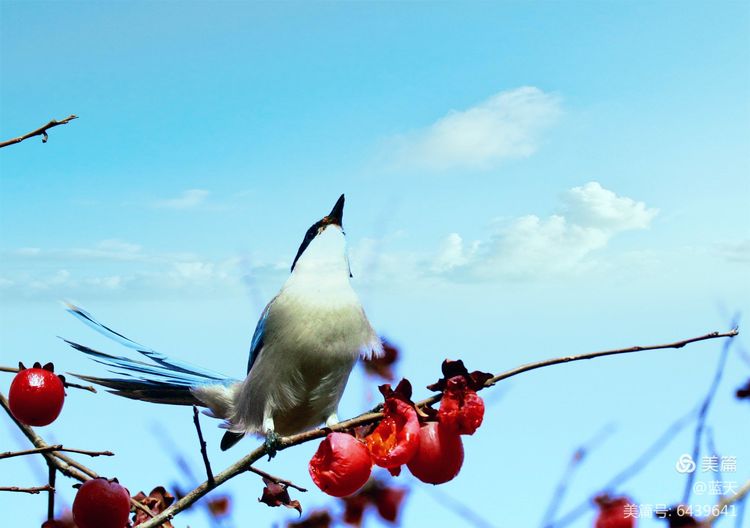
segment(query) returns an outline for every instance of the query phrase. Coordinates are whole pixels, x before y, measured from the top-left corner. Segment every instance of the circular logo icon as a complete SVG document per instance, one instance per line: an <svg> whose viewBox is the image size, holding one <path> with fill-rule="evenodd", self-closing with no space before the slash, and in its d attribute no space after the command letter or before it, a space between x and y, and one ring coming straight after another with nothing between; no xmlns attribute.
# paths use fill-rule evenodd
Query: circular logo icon
<svg viewBox="0 0 750 528"><path fill-rule="evenodd" d="M696 468L696 463L689 454L684 454L680 456L680 457L675 466L676 471L683 474L689 473L693 473Z"/></svg>

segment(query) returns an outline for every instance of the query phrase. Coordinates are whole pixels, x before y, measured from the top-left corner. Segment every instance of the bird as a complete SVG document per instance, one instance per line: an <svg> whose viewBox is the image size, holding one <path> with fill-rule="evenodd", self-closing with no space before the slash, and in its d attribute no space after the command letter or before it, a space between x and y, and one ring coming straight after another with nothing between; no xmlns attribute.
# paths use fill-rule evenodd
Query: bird
<svg viewBox="0 0 750 528"><path fill-rule="evenodd" d="M232 378L167 356L128 338L100 322L81 307L67 303L66 310L95 330L122 345L138 352L150 361L144 361L108 354L66 339L67 344L110 368L118 377L110 378L73 374L79 378L107 388L112 393L127 398L162 404L203 406L205 414L224 421L220 426L227 429L219 445L224 452L249 434L264 437L269 455L274 456L280 438L309 430L324 423L329 427L338 422L338 406L351 372L359 357L378 357L383 355L382 341L373 328L351 283L352 276L347 254L343 218L345 197L342 193L329 214L316 222L307 230L291 265L290 274L278 293L263 310L251 340L245 379Z"/></svg>

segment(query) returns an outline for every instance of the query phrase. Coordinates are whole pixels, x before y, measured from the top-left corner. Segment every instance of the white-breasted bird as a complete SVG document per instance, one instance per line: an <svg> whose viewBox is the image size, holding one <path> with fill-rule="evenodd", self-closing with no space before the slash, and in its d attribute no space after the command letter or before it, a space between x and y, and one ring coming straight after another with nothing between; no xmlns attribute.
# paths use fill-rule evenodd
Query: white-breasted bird
<svg viewBox="0 0 750 528"><path fill-rule="evenodd" d="M350 282L351 275L342 224L345 195L341 195L330 213L308 229L291 267L291 274L278 293L264 309L252 338L246 377L241 381L173 359L141 345L110 329L76 306L67 305L71 313L96 330L123 345L139 352L149 359L149 363L103 353L71 341L66 342L124 377L110 378L76 375L82 379L107 387L115 394L133 399L168 404L205 406L209 415L222 419L227 430L221 442L222 451L228 449L249 433L264 434L271 452L279 435L284 436L310 429L324 422L330 426L338 421L337 409L351 371L359 356L382 355L382 342L372 327Z"/></svg>

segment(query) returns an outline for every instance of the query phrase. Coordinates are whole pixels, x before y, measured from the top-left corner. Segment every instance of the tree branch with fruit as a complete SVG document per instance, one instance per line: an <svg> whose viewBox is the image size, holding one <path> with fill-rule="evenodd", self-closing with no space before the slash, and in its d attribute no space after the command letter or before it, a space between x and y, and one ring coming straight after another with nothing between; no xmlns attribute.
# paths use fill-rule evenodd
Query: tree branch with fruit
<svg viewBox="0 0 750 528"><path fill-rule="evenodd" d="M464 454L461 436L474 434L483 421L485 405L478 393L506 379L537 369L560 364L614 355L665 349L678 349L697 342L738 336L738 328L725 332L715 332L666 344L629 347L554 358L527 364L494 375L478 371L469 372L461 361L444 361L442 367L443 377L429 387L435 394L419 402L413 403L411 383L403 379L394 390L389 384L380 386L385 401L373 410L335 425L280 438L277 451L318 439L324 438L308 466L312 479L323 492L336 497L349 496L363 488L369 479L373 464L385 468L393 475L398 475L405 464L418 480L439 485L454 478L463 464ZM141 528L167 527L174 517L214 489L236 476L249 471L260 473L252 465L268 453L265 445L260 446L217 474L208 473L210 477L174 502L162 500L153 512L136 500L115 480L102 479L96 473L62 453L63 447L47 445L30 427L51 424L63 408L65 379L52 373L51 365L36 365L30 369L21 368L12 382L8 401L0 393L0 404L36 448L24 454L41 454L54 469L83 483L72 506L78 528L122 528L127 525L131 508L137 508L135 525ZM287 481L265 473L263 477L266 484L261 501L273 506L299 507L299 503L290 499L288 489L292 487L303 490ZM53 528L55 521L50 518L47 525ZM1 366L0 371L14 371ZM209 468L207 454L204 461Z"/></svg>

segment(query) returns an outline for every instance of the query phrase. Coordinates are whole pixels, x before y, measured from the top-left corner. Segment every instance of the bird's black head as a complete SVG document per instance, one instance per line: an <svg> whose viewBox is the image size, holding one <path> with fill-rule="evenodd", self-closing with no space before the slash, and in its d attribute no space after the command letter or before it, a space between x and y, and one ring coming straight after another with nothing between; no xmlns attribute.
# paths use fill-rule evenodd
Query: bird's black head
<svg viewBox="0 0 750 528"><path fill-rule="evenodd" d="M310 243L316 236L324 231L327 226L334 225L343 229L343 211L345 200L344 194L342 194L337 201L329 214L313 224L307 231L293 262L291 269L293 271L298 260Z"/></svg>

